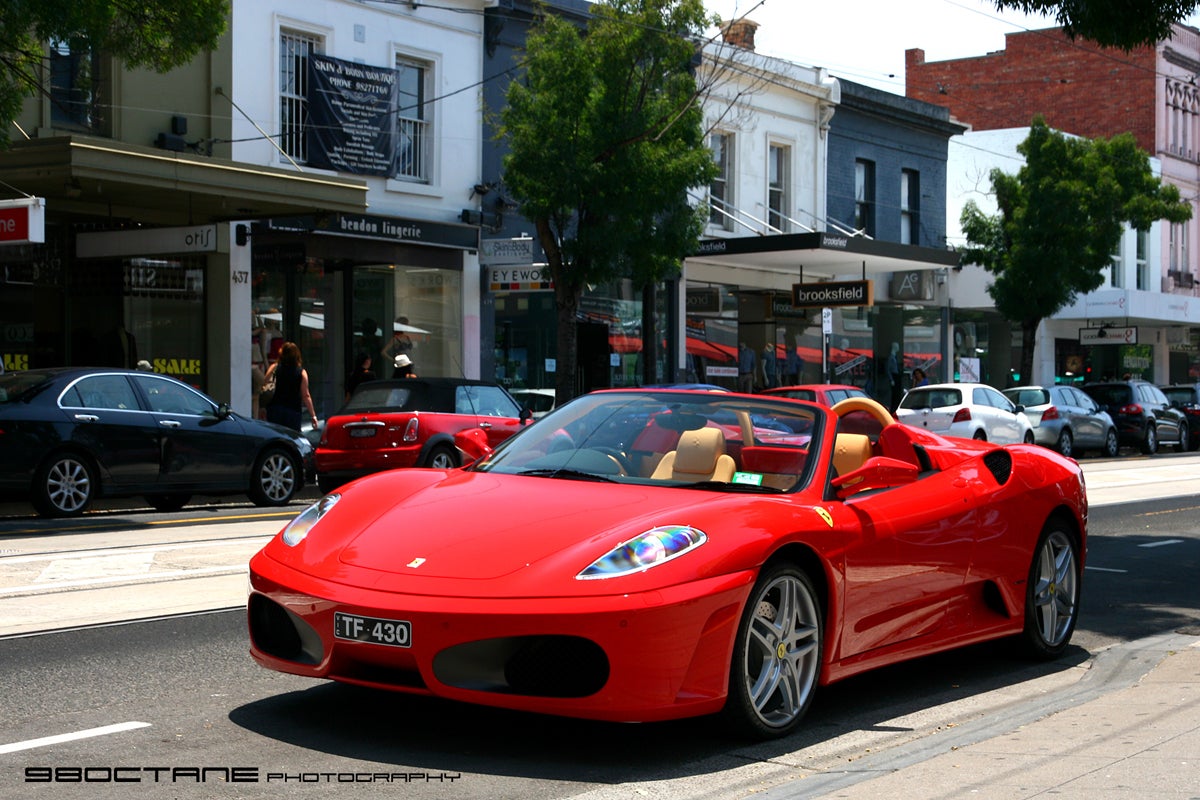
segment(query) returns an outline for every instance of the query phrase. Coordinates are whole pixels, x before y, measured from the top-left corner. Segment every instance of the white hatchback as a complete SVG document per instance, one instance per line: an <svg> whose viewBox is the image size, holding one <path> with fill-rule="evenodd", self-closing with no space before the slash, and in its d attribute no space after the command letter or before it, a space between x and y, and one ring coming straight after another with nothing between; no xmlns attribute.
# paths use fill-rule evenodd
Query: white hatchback
<svg viewBox="0 0 1200 800"><path fill-rule="evenodd" d="M909 390L901 401L896 413L898 421L944 435L1003 443L1034 443L1034 435L1030 422L1022 412L1022 407L1016 405L995 388L983 384L965 383L950 383L924 386Z"/></svg>

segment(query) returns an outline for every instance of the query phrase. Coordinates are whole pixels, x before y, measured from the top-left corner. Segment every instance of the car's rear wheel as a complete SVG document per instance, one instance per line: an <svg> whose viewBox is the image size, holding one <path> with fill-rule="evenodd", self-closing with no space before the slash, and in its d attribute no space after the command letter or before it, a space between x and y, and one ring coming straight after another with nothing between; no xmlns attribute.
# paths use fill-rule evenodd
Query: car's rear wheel
<svg viewBox="0 0 1200 800"><path fill-rule="evenodd" d="M1070 457L1073 453L1073 438L1071 433L1067 428L1063 428L1060 432L1056 446L1056 450L1064 456Z"/></svg>
<svg viewBox="0 0 1200 800"><path fill-rule="evenodd" d="M980 429L975 432L972 438L978 441L987 441L987 436L984 430Z"/></svg>
<svg viewBox="0 0 1200 800"><path fill-rule="evenodd" d="M281 448L269 448L261 454L255 464L248 492L250 499L258 506L273 506L284 505L291 501L298 489L300 480L299 465L295 457Z"/></svg>
<svg viewBox="0 0 1200 800"><path fill-rule="evenodd" d="M177 493L166 494L148 495L146 497L147 502L151 507L160 512L172 512L181 509L191 498L191 494Z"/></svg>
<svg viewBox="0 0 1200 800"><path fill-rule="evenodd" d="M1023 438L1023 443L1028 444L1035 444L1035 439L1034 434L1030 431L1026 431Z"/></svg>
<svg viewBox="0 0 1200 800"><path fill-rule="evenodd" d="M454 450L444 445L438 445L431 450L426 460L426 466L439 469L452 469L460 466Z"/></svg>
<svg viewBox="0 0 1200 800"><path fill-rule="evenodd" d="M1180 439L1176 447L1176 452L1186 452L1189 450L1190 440L1190 433L1186 421L1180 425Z"/></svg>
<svg viewBox="0 0 1200 800"><path fill-rule="evenodd" d="M1027 652L1038 658L1056 658L1067 648L1076 624L1081 580L1078 542L1073 532L1061 520L1051 520L1041 534L1030 566L1027 583L1023 637Z"/></svg>
<svg viewBox="0 0 1200 800"><path fill-rule="evenodd" d="M1117 457L1119 453L1119 438L1115 429L1109 429L1105 438L1105 444L1102 451L1104 456L1111 458Z"/></svg>
<svg viewBox="0 0 1200 800"><path fill-rule="evenodd" d="M821 606L811 579L805 572L788 563L779 563L765 569L756 582L743 612L734 648L728 696L724 713L729 723L740 734L762 739L785 736L798 726L815 693L821 667L823 632Z"/></svg>
<svg viewBox="0 0 1200 800"><path fill-rule="evenodd" d="M1142 454L1152 455L1156 453L1158 449L1158 439L1155 424L1152 422L1147 424L1141 447Z"/></svg>
<svg viewBox="0 0 1200 800"><path fill-rule="evenodd" d="M38 470L32 487L31 500L36 510L45 517L67 517L79 515L87 509L96 495L99 488L94 469L85 457L72 453L59 453L51 456Z"/></svg>

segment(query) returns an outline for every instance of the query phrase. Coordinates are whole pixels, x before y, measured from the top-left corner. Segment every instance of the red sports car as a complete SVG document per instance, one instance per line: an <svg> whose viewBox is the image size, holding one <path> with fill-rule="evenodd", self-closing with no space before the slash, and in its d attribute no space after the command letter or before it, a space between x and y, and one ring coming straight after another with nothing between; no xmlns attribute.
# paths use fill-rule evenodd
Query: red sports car
<svg viewBox="0 0 1200 800"><path fill-rule="evenodd" d="M261 665L284 672L507 708L613 721L652 721L722 712L743 733L764 738L787 734L799 724L818 687L869 669L985 640L1011 636L1036 656L1054 658L1066 649L1076 623L1086 542L1087 501L1078 464L1045 448L947 439L896 422L870 399L850 399L830 409L803 401L742 394L642 389L592 392L558 408L472 465L456 469L395 470L366 477L329 494L298 516L252 559L248 620L252 655ZM838 415L868 410L884 427L877 440L836 430Z"/></svg>

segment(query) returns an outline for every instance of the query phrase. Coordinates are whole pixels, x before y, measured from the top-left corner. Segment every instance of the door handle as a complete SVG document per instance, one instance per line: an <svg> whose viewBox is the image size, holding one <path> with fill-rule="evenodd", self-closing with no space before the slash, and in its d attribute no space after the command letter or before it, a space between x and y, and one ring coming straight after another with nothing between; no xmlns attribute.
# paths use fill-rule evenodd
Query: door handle
<svg viewBox="0 0 1200 800"><path fill-rule="evenodd" d="M91 414L76 414L74 416L76 420L83 422L98 422L99 418L98 416Z"/></svg>
<svg viewBox="0 0 1200 800"><path fill-rule="evenodd" d="M168 428L177 428L181 427L181 423L176 420L160 420L159 423L160 426Z"/></svg>

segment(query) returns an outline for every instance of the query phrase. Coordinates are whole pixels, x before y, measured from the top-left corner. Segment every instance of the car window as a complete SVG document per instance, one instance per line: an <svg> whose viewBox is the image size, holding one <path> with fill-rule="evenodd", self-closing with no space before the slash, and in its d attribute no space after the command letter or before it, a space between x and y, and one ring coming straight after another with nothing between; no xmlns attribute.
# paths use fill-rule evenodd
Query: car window
<svg viewBox="0 0 1200 800"><path fill-rule="evenodd" d="M380 382L375 382L360 385L342 410L342 413L389 410L401 410L406 406L414 387L408 386L401 386Z"/></svg>
<svg viewBox="0 0 1200 800"><path fill-rule="evenodd" d="M979 387L974 390L974 395L976 403L989 406L1011 412L1015 411L1013 404L1002 394L997 390L986 387Z"/></svg>
<svg viewBox="0 0 1200 800"><path fill-rule="evenodd" d="M45 375L26 371L19 371L0 374L0 404L12 402L21 398L28 392L47 384L49 380Z"/></svg>
<svg viewBox="0 0 1200 800"><path fill-rule="evenodd" d="M455 398L455 413L474 414L485 416L517 417L521 410L501 388L493 386L467 385L457 387Z"/></svg>
<svg viewBox="0 0 1200 800"><path fill-rule="evenodd" d="M1170 402L1184 405L1195 402L1195 393L1191 388L1185 387L1169 388L1164 390L1164 394L1168 398Z"/></svg>
<svg viewBox="0 0 1200 800"><path fill-rule="evenodd" d="M1099 411L1099 408L1093 399L1084 392L1078 389L1070 388L1068 390L1077 405L1082 408L1085 412L1093 414Z"/></svg>
<svg viewBox="0 0 1200 800"><path fill-rule="evenodd" d="M1049 392L1044 389L1014 389L1004 392L1005 396L1014 403L1028 407L1043 405L1052 402Z"/></svg>
<svg viewBox="0 0 1200 800"><path fill-rule="evenodd" d="M1105 384L1085 387L1085 391L1099 403L1110 406L1127 404L1132 396L1131 387L1124 385L1117 385Z"/></svg>
<svg viewBox="0 0 1200 800"><path fill-rule="evenodd" d="M1148 384L1143 387L1145 389L1150 402L1162 405L1169 405L1167 398L1159 388L1153 385Z"/></svg>
<svg viewBox="0 0 1200 800"><path fill-rule="evenodd" d="M152 411L163 413L171 413L201 416L213 414L213 406L208 400L186 386L171 380L149 376L136 376L135 379L147 396Z"/></svg>
<svg viewBox="0 0 1200 800"><path fill-rule="evenodd" d="M136 410L140 408L135 392L124 375L97 375L83 378L75 383L62 397L60 401L63 406L93 409Z"/></svg>
<svg viewBox="0 0 1200 800"><path fill-rule="evenodd" d="M962 395L960 390L951 388L943 389L924 389L912 390L901 400L900 407L909 409L934 408L962 405Z"/></svg>

